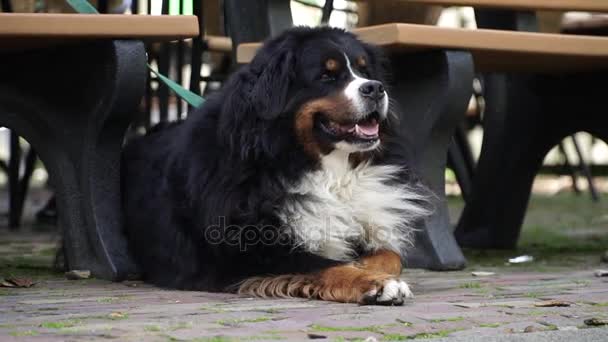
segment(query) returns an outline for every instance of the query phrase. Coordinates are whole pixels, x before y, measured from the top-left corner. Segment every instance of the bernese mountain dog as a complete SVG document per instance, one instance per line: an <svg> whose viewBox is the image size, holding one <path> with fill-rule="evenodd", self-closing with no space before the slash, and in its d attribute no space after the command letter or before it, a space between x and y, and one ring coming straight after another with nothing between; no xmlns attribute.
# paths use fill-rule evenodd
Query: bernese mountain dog
<svg viewBox="0 0 608 342"><path fill-rule="evenodd" d="M400 277L404 252L411 243L412 232L418 220L429 213L427 190L408 168L405 138L396 134L399 121L393 112L383 78L386 64L379 49L359 41L354 35L340 29L299 27L290 30L266 42L251 62L234 73L222 88L183 121L159 128L126 144L123 154L123 187L126 228L131 250L147 281L160 286L189 290L224 291L263 297L297 297L366 304L399 305L412 295L408 286Z"/></svg>

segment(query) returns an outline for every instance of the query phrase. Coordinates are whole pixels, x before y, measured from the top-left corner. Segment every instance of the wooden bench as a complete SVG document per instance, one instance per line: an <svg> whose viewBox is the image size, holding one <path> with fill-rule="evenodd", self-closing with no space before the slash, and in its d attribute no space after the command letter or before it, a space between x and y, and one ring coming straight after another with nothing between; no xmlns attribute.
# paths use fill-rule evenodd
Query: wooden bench
<svg viewBox="0 0 608 342"><path fill-rule="evenodd" d="M424 25L408 24L387 24L378 26L355 29L352 31L364 41L384 47L391 53L411 53L441 49L465 50L471 52L477 70L485 72L513 71L554 72L568 70L573 71L592 70L608 66L608 39L599 37L500 31L502 30L485 30L455 29ZM261 43L239 44L237 51L238 63L247 63L255 54Z"/></svg>
<svg viewBox="0 0 608 342"><path fill-rule="evenodd" d="M608 142L608 120L600 113L604 111L605 80L608 75L608 56L605 50L608 38L581 36L545 35L510 31L505 33L516 41L508 40L506 35L499 41L484 41L485 46L520 44L520 49L528 49L522 45L531 37L537 37L531 55L514 58L502 47L496 50L495 60L504 58L510 66L485 68L486 63L479 62L482 71L491 71L483 75L486 106L482 152L473 179L472 190L455 232L456 238L461 246L477 248L512 248L516 245L530 195L532 183L546 153L565 137L579 131L587 131ZM433 5L462 5L475 7L478 28L491 29L533 31L539 29L535 11L579 11L608 12L608 2L600 0L402 0L403 2ZM603 32L604 18L575 27L571 25L564 28L565 33ZM475 47L469 47L475 56ZM494 73L498 71L511 73Z"/></svg>
<svg viewBox="0 0 608 342"><path fill-rule="evenodd" d="M528 140L536 150L527 151L524 143L517 143L518 136L510 135L516 130L503 128L501 120L514 114L512 108L520 110L514 123L526 125L528 120L535 123L522 132L533 138L532 129L543 130L543 122L550 126L546 131L558 131L551 139L580 128L581 124L573 124L571 119L552 128L551 114L560 112L556 120L569 116L596 130L600 127L608 127L607 119L585 115L585 120L581 120L580 111L574 112L584 102L587 109L599 108L601 81L606 79L608 67L608 38L483 29L475 30L453 29L411 24L387 24L353 30L362 40L385 47L391 58L395 74L392 96L406 107L401 121L411 128L414 144L420 156L418 168L439 198L435 215L426 222L417 237L415 251L408 256L408 265L437 269L452 269L464 266L464 259L452 235L444 199L443 176L448 145L454 128L465 112L465 105L472 93L471 81L476 70L495 78L520 77L521 83L501 83L510 87L521 87L521 98L509 97L508 111L503 104L495 106L500 113L487 113L486 120L491 127L484 135L484 154L480 163L494 173L477 179L473 203L468 204L460 224L458 237L461 244L476 247L514 247L529 194L531 181L550 143L543 140ZM602 1L536 1L482 0L478 1L402 0L406 2L440 5L477 5L481 7L502 8L509 6L528 11L535 9L562 10L568 8L580 10L608 10L608 4ZM259 47L259 43L247 43L238 45L238 62L247 63ZM486 96L489 105L500 99L505 99L497 85ZM270 18L277 16L281 3L277 0L267 10ZM233 33L233 40L242 43L253 36L249 33ZM524 156L525 165L519 171L517 155ZM490 179L493 189L484 188L483 182ZM477 227L471 235L463 224ZM490 146L498 142L500 148L488 152ZM260 32L265 30L253 24L251 31ZM517 146L517 152L507 150L510 145ZM274 32L270 23L265 32ZM552 92L560 96L550 101ZM499 158L506 158L506 162L502 163Z"/></svg>
<svg viewBox="0 0 608 342"><path fill-rule="evenodd" d="M145 87L147 57L143 42L166 41L198 36L198 22L195 16L144 16L56 14L0 14L0 125L11 128L30 142L47 168L57 199L60 226L63 230L68 268L91 270L96 277L117 280L124 279L138 270L129 255L122 227L120 188L120 154L126 128L135 118Z"/></svg>
<svg viewBox="0 0 608 342"><path fill-rule="evenodd" d="M515 10L523 10L534 11L538 10L555 11L572 11L595 12L608 12L608 3L603 0L400 0L404 2L430 5L453 6L469 6L477 8L499 8ZM361 1L370 1L368 0L358 0ZM374 1L383 1L381 0L371 0Z"/></svg>

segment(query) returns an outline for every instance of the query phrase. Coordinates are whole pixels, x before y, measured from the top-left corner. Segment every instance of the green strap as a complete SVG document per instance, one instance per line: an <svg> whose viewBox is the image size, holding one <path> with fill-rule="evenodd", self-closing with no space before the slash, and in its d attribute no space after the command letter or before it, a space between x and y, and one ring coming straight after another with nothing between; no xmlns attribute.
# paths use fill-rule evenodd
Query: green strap
<svg viewBox="0 0 608 342"><path fill-rule="evenodd" d="M148 67L152 73L153 73L164 83L180 97L189 104L194 107L198 107L202 105L205 100L200 96L186 89L177 83L163 75L154 70L148 63Z"/></svg>
<svg viewBox="0 0 608 342"><path fill-rule="evenodd" d="M99 14L95 7L91 5L88 1L84 0L66 0L69 5L77 12L83 14Z"/></svg>
<svg viewBox="0 0 608 342"><path fill-rule="evenodd" d="M155 70L148 64L147 65L150 71L158 77L158 79L176 93L176 94L190 105L194 107L198 107L202 105L205 100L200 96L186 89L177 83L173 81L167 77L159 73ZM87 0L66 0L67 2L76 12L86 14L99 14L95 7L90 4Z"/></svg>

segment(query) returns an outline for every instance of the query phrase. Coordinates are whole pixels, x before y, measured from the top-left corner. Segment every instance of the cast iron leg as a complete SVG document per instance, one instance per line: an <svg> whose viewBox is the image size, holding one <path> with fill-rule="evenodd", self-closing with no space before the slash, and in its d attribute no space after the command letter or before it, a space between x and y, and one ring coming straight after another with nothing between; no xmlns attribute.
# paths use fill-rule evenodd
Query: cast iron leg
<svg viewBox="0 0 608 342"><path fill-rule="evenodd" d="M467 139L467 133L465 128L462 126L457 128L454 134L453 141L449 146L448 155L448 166L453 169L459 186L461 190L462 196L465 202L469 199L472 187L472 181L474 173L475 164L470 145Z"/></svg>
<svg viewBox="0 0 608 342"><path fill-rule="evenodd" d="M524 76L486 75L486 100L488 104L484 122L484 135L482 151L476 170L472 195L464 210L455 234L461 246L477 248L515 248L527 206L533 181L547 152L564 138L579 131L587 131L608 142L608 117L602 114L605 85L606 73L597 72L588 74L545 76Z"/></svg>
<svg viewBox="0 0 608 342"><path fill-rule="evenodd" d="M437 270L446 270L459 269L465 267L465 260L452 234L445 196L445 173L448 149L455 129L463 118L473 90L472 85L474 72L471 55L467 52L449 51L392 56L394 79L399 81L394 86L391 93L401 107L399 111L401 115L400 126L404 134L413 146L415 163L414 168L434 193L436 197L434 202L435 210L434 214L424 222L417 233L413 251L408 254L406 260L408 267L419 267Z"/></svg>
<svg viewBox="0 0 608 342"><path fill-rule="evenodd" d="M583 156L582 151L578 142L576 135L572 135L571 137L573 145L579 159L579 167L584 176L588 182L589 190L593 202L599 202L600 198L594 183L593 176L590 168Z"/></svg>
<svg viewBox="0 0 608 342"><path fill-rule="evenodd" d="M21 153L22 151L19 142L19 135L14 130L10 130L10 148L9 171L9 214L8 212L9 220L9 227L12 231L18 229L20 225L19 202L20 193L19 192L21 157Z"/></svg>
<svg viewBox="0 0 608 342"><path fill-rule="evenodd" d="M94 276L107 279L120 280L138 271L129 255L122 225L120 189L120 156L124 134L128 125L136 116L138 104L144 91L146 72L146 57L143 43L133 41L106 41L76 46L68 46L0 56L1 72L3 76L0 80L0 124L11 128L30 142L49 171L51 183L56 192L60 226L63 231L67 262L70 269L84 269L92 271Z"/></svg>

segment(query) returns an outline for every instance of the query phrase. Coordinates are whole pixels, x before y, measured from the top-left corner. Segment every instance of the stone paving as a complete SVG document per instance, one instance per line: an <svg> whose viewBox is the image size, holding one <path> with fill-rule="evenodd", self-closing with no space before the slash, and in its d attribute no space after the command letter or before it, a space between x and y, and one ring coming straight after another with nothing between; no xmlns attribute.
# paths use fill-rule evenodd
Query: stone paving
<svg viewBox="0 0 608 342"><path fill-rule="evenodd" d="M470 270L454 272L407 271L404 276L417 296L403 307L375 307L295 299L269 300L221 294L164 290L139 282L114 283L93 279L71 281L55 274L29 275L31 279L39 282L30 288L0 288L0 341L29 339L54 341L73 340L112 339L138 341L194 340L199 341L265 340L307 340L312 339L337 341L426 339L448 337L462 337L464 341L502 335L515 335L547 331L572 331L584 329L598 329L597 341L608 340L608 329L604 327L590 327L584 323L590 318L608 320L608 278L595 277L592 269L558 269L540 272L519 270L517 266L486 269L497 273L490 276L474 277ZM36 245L45 248L45 243L39 240ZM569 305L543 307L542 305ZM22 242L21 251L27 250Z"/></svg>
<svg viewBox="0 0 608 342"><path fill-rule="evenodd" d="M455 272L435 272L407 269L403 276L410 284L416 297L401 307L377 307L294 299L268 300L225 294L177 291L161 289L139 282L113 283L96 279L70 280L49 268L57 248L57 233L53 231L11 233L0 228L0 280L16 276L37 282L30 288L0 288L0 341L26 340L45 341L115 340L120 341L221 341L260 340L392 341L418 339L468 341L608 341L608 326L592 326L584 322L595 318L597 323L608 320L608 278L594 276L595 269L608 269L608 264L600 261L600 248L606 249L606 212L604 205L577 224L581 232L591 232L589 240L581 240L581 234L566 235L566 243L577 247L574 252L559 245L561 240L546 234L539 235L540 242L556 246L552 253L532 238L538 235L536 228L525 231L522 237L525 252L544 250L532 263L516 265L505 264L507 257L521 255L522 250L505 252L467 253L471 264L466 270ZM551 232L557 231L566 218L567 210L552 210L549 215ZM475 271L490 271L495 275L478 277L471 275ZM527 221L531 227L548 219L544 214L536 221ZM577 210L576 221L585 217L584 210ZM550 202L550 208L557 208L559 203ZM539 208L535 204L532 211L541 212Z"/></svg>

